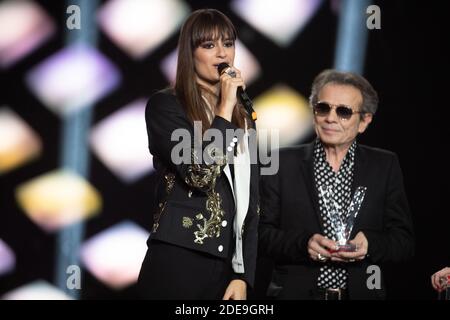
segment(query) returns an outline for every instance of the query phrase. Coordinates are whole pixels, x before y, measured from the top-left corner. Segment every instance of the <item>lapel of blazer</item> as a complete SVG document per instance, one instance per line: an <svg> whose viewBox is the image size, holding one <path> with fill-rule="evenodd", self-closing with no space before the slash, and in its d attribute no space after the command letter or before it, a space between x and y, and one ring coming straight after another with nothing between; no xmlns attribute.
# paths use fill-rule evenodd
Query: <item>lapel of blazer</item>
<svg viewBox="0 0 450 320"><path fill-rule="evenodd" d="M321 222L321 218L318 203L318 197L315 184L314 177L314 148L315 140L313 142L307 145L305 154L303 156L301 170L309 196L317 221L321 231L323 231L323 227Z"/></svg>
<svg viewBox="0 0 450 320"><path fill-rule="evenodd" d="M370 172L369 164L369 160L366 153L365 154L364 149L357 145L355 155L355 163L354 176L351 191L353 196L358 186L364 186L368 187L366 193L370 192L367 173ZM367 206L367 198L365 198L361 206L360 211L356 217L355 222L350 238L354 238L358 223L362 218L363 220L365 210L364 210Z"/></svg>

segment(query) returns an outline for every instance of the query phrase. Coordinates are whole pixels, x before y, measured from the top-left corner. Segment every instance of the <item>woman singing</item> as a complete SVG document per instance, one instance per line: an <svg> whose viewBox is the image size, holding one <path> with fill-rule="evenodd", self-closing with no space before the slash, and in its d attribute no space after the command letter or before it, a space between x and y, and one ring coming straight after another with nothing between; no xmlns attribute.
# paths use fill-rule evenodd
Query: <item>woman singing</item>
<svg viewBox="0 0 450 320"><path fill-rule="evenodd" d="M258 200L258 164L250 158L249 136L254 130L254 123L237 99L237 87L246 88L239 70L234 67L236 31L230 20L214 8L194 11L183 25L179 39L177 73L174 87L160 91L151 96L146 109L146 120L150 150L158 176L156 198L158 206L150 238L147 242L148 250L142 265L138 283L142 297L148 299L246 299L248 286L253 286L257 248ZM217 66L224 62L230 66L220 74Z"/></svg>

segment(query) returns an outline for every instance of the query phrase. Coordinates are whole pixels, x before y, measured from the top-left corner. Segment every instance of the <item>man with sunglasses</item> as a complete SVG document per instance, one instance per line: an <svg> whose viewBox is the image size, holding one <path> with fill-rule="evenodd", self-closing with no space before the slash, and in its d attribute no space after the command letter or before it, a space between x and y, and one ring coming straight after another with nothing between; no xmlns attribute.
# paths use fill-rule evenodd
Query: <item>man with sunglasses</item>
<svg viewBox="0 0 450 320"><path fill-rule="evenodd" d="M259 235L260 252L274 260L275 266L268 294L280 299L385 299L385 290L380 267L381 263L402 261L412 257L414 250L414 242L411 218L398 159L395 153L358 144L357 136L365 131L373 119L378 103L377 93L366 79L356 74L326 69L315 78L310 98L317 137L312 143L280 150L280 169L276 175L261 177L261 209ZM348 242L342 246L339 237L339 220L347 229Z"/></svg>

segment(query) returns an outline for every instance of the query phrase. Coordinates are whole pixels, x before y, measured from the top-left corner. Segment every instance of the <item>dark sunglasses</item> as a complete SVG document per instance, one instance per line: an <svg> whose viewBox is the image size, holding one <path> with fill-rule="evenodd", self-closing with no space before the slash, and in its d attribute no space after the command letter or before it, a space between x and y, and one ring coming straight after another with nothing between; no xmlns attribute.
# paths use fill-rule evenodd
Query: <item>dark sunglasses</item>
<svg viewBox="0 0 450 320"><path fill-rule="evenodd" d="M343 105L333 105L326 102L318 102L314 104L313 109L314 113L319 116L326 116L330 113L332 108L335 107L335 111L338 117L341 119L347 120L351 118L354 113L363 113L359 111L354 111L350 107Z"/></svg>

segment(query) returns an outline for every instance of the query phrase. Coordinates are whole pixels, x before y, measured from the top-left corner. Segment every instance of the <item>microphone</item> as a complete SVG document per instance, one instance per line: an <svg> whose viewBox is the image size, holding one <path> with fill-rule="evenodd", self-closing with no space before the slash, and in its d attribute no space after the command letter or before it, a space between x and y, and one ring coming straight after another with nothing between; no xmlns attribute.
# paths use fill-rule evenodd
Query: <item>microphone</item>
<svg viewBox="0 0 450 320"><path fill-rule="evenodd" d="M253 121L257 120L257 115L253 108L253 104L251 100L245 91L240 85L237 89L237 95L244 106L245 109ZM221 63L217 66L219 75L223 75L222 74L226 69L231 67L226 63L224 62L225 63ZM233 78L237 77L235 72L231 70L228 74L229 75Z"/></svg>

